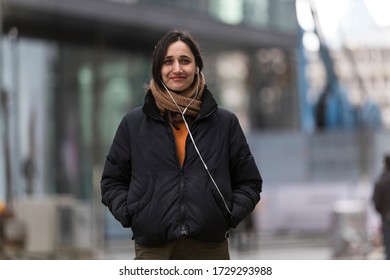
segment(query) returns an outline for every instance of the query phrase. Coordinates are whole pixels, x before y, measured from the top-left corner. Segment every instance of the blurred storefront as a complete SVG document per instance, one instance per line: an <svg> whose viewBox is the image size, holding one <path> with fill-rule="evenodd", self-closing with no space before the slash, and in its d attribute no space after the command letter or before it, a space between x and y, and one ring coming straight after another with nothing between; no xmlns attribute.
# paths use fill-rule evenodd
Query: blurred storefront
<svg viewBox="0 0 390 280"><path fill-rule="evenodd" d="M79 205L74 212L63 211L63 198L59 200L60 229L76 224L72 219L79 217L91 230L70 232L69 236L85 235L95 249L110 240L130 237L129 231L122 230L101 205L99 183L103 162L117 125L125 112L143 103L144 86L150 79L150 58L155 42L167 31L174 28L188 29L198 39L205 58L205 72L208 85L213 89L220 104L236 112L244 128L248 131L271 129L299 130L300 125L298 95L296 82L295 55L297 40L297 25L294 0L201 0L197 1L187 0L69 0L65 1L49 0L2 0L1 4L0 83L3 94L0 122L0 200L15 204L13 209L30 209L31 200L44 200L53 209L56 200L48 202L47 197L64 197L73 199L66 205ZM70 245L67 236L59 239Z"/></svg>

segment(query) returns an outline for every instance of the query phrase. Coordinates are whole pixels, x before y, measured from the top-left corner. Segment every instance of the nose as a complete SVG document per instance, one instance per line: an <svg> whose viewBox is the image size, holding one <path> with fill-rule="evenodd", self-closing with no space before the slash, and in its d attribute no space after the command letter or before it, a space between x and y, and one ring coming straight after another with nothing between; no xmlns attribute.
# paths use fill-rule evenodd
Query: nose
<svg viewBox="0 0 390 280"><path fill-rule="evenodd" d="M172 67L172 71L176 73L176 72L180 72L181 71L181 67L179 62L178 61L174 61L176 62L173 62Z"/></svg>

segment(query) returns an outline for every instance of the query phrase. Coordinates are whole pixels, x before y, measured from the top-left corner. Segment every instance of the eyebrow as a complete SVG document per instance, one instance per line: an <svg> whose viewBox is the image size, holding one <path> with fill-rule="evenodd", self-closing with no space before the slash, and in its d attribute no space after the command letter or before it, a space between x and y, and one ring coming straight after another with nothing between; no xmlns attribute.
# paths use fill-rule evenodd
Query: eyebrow
<svg viewBox="0 0 390 280"><path fill-rule="evenodd" d="M187 55L181 55L180 58L187 58L192 59L192 57ZM166 56L165 59L169 59L173 58L173 56Z"/></svg>

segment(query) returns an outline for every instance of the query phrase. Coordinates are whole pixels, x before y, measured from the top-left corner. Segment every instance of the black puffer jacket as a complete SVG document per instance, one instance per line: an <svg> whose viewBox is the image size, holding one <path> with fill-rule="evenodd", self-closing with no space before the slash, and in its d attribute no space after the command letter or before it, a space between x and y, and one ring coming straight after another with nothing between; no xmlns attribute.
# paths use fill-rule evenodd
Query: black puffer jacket
<svg viewBox="0 0 390 280"><path fill-rule="evenodd" d="M227 210L222 199L204 167L189 137L187 139L184 163L182 169L178 162L174 137L171 126L160 115L151 92L147 93L144 106L131 111L122 119L107 157L101 181L102 201L108 207L115 218L125 227L131 227L136 242L145 245L156 245L176 239L183 235L199 240L212 242L223 241L226 237L226 233L231 227L235 227L252 211L259 200L262 187L262 179L256 165L236 116L228 111L218 107L210 92L205 88L202 99L202 108L199 116L190 126L196 144L222 194L231 213Z"/></svg>

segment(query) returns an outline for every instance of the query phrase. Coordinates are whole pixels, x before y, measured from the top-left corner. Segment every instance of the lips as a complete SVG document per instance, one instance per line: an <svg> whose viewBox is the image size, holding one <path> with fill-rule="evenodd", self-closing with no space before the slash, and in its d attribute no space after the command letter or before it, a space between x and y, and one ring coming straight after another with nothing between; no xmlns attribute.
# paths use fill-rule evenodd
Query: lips
<svg viewBox="0 0 390 280"><path fill-rule="evenodd" d="M176 81L183 80L186 78L183 76L173 76L171 77L170 78L170 79Z"/></svg>

